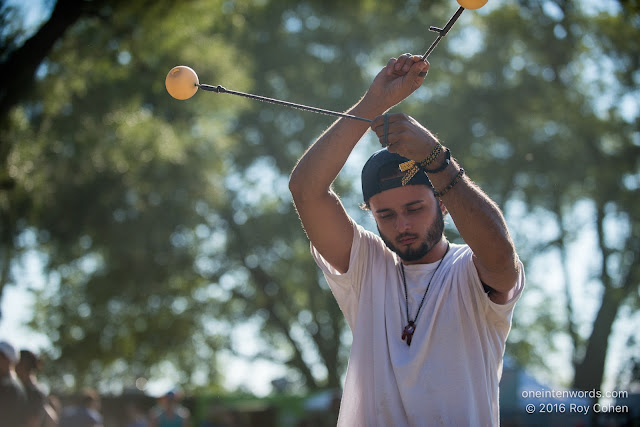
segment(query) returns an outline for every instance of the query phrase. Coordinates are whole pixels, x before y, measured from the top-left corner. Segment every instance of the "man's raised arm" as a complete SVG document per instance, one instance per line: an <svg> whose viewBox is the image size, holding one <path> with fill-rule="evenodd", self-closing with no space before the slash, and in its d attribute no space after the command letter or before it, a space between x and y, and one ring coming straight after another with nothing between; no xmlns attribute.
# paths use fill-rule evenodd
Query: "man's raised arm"
<svg viewBox="0 0 640 427"><path fill-rule="evenodd" d="M446 155L448 149L442 147L436 137L426 128L411 117L403 114L392 114L388 119L388 150L415 161L420 162L433 156L429 165L425 170L439 198L450 214L461 236L474 253L474 263L482 282L494 290L489 296L495 303L505 303L510 300L520 273L519 261L503 215L499 207L474 183L466 176L464 171L455 159ZM383 117L377 117L371 125L380 139L382 136Z"/></svg>
<svg viewBox="0 0 640 427"><path fill-rule="evenodd" d="M331 189L331 185L344 165L355 146L369 128L368 123L344 118L340 118L327 129L305 153L298 162L291 175L289 185L293 200L307 235L313 245L324 258L337 270L342 273L348 271L353 231L353 225L338 197ZM418 56L412 56L407 54L390 60L384 68L378 73L366 94L348 113L370 119L382 114L412 93L422 84L424 77L419 74L427 72L429 65Z"/></svg>

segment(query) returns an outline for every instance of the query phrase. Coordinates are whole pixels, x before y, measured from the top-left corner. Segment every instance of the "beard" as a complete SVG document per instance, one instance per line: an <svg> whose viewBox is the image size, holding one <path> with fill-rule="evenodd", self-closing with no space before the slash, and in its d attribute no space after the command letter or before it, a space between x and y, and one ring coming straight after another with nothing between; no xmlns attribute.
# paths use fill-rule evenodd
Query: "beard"
<svg viewBox="0 0 640 427"><path fill-rule="evenodd" d="M423 240L419 242L419 246L415 248L410 247L405 250L402 250L397 247L378 229L380 236L389 249L397 254L404 262L412 262L417 261L424 257L433 247L435 247L442 238L444 227L444 219L441 211L438 205L436 205L437 216ZM416 237L417 235L413 233L403 233L395 237L399 240L405 237Z"/></svg>

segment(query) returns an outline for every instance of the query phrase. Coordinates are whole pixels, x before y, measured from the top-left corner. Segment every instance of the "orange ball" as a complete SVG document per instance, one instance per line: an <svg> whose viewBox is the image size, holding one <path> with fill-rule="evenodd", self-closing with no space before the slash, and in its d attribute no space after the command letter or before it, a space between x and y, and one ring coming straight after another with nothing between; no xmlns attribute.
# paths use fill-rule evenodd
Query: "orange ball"
<svg viewBox="0 0 640 427"><path fill-rule="evenodd" d="M176 66L170 70L166 77L165 82L166 89L173 98L180 100L185 100L190 98L195 94L198 89L198 83L199 85L198 77L194 70L186 66Z"/></svg>
<svg viewBox="0 0 640 427"><path fill-rule="evenodd" d="M471 10L480 8L486 4L488 0L457 0L460 6L461 6L466 9L471 9Z"/></svg>

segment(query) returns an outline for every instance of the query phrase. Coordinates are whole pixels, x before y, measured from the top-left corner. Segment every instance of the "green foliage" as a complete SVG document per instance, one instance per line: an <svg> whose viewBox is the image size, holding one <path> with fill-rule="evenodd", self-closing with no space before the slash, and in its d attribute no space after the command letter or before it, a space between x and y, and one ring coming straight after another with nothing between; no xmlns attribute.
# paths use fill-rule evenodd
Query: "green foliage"
<svg viewBox="0 0 640 427"><path fill-rule="evenodd" d="M187 102L170 99L163 86L167 71L177 64L196 69L200 82L338 111L348 109L365 91L373 74L391 57L407 51L422 53L435 37L428 25L443 25L456 9L450 2L388 1L192 1L186 2L118 2L72 24L39 67L34 91L27 91L0 127L0 183L7 178L15 185L0 189L0 212L3 226L0 287L21 279L7 277L8 265L20 263L23 252L32 250L45 260L46 288L36 289L37 307L31 326L51 338L49 382L57 388L97 385L110 391L144 378L163 376L168 363L177 374L175 381L193 389L217 390L226 372L215 363L220 352L283 364L295 390L339 387L346 365L349 335L343 317L309 253L309 247L290 200L286 179L296 160L334 118L201 90ZM568 2L521 1L519 6L507 3L465 14L431 56L431 69L426 84L396 110L409 113L437 133L470 174L505 209L533 290L519 304L508 352L524 365L544 366L559 337L569 336L574 354L569 357L575 366L590 357L587 344L612 328L580 313L574 294L593 289L615 290L617 307L637 307L639 249L632 236L638 236L638 112L637 108L638 22L619 13L588 15ZM585 265L594 280L576 284L567 272L575 242L586 229L598 237L594 251L601 259ZM347 168L335 184L348 208L360 221L357 170ZM544 273L528 270L554 256L564 273L557 290L548 290ZM257 337L237 333L249 323L259 332ZM368 154L376 144L367 138L359 148ZM3 39L3 56L15 41Z"/></svg>

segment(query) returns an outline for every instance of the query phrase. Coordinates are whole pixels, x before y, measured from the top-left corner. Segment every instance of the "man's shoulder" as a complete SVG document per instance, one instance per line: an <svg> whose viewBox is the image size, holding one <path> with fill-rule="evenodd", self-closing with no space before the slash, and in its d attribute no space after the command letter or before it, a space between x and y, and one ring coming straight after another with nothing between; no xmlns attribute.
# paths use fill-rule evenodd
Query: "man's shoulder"
<svg viewBox="0 0 640 427"><path fill-rule="evenodd" d="M369 262L377 266L384 264L396 265L399 261L396 254L390 249L380 235L363 227L363 226L356 224L356 228L354 233L355 237L353 248L357 248L361 256Z"/></svg>
<svg viewBox="0 0 640 427"><path fill-rule="evenodd" d="M450 242L449 245L450 247L449 252L455 254L462 254L468 252L472 252L471 248L465 243L456 243Z"/></svg>
<svg viewBox="0 0 640 427"><path fill-rule="evenodd" d="M390 252L391 252L386 245L381 237L376 233L372 231L367 229L360 224L355 223L354 232L355 239L364 242L367 246L378 247Z"/></svg>
<svg viewBox="0 0 640 427"><path fill-rule="evenodd" d="M466 261L470 261L473 256L473 252L467 244L463 243L450 243L448 253L446 257L449 263L456 265L460 265Z"/></svg>

